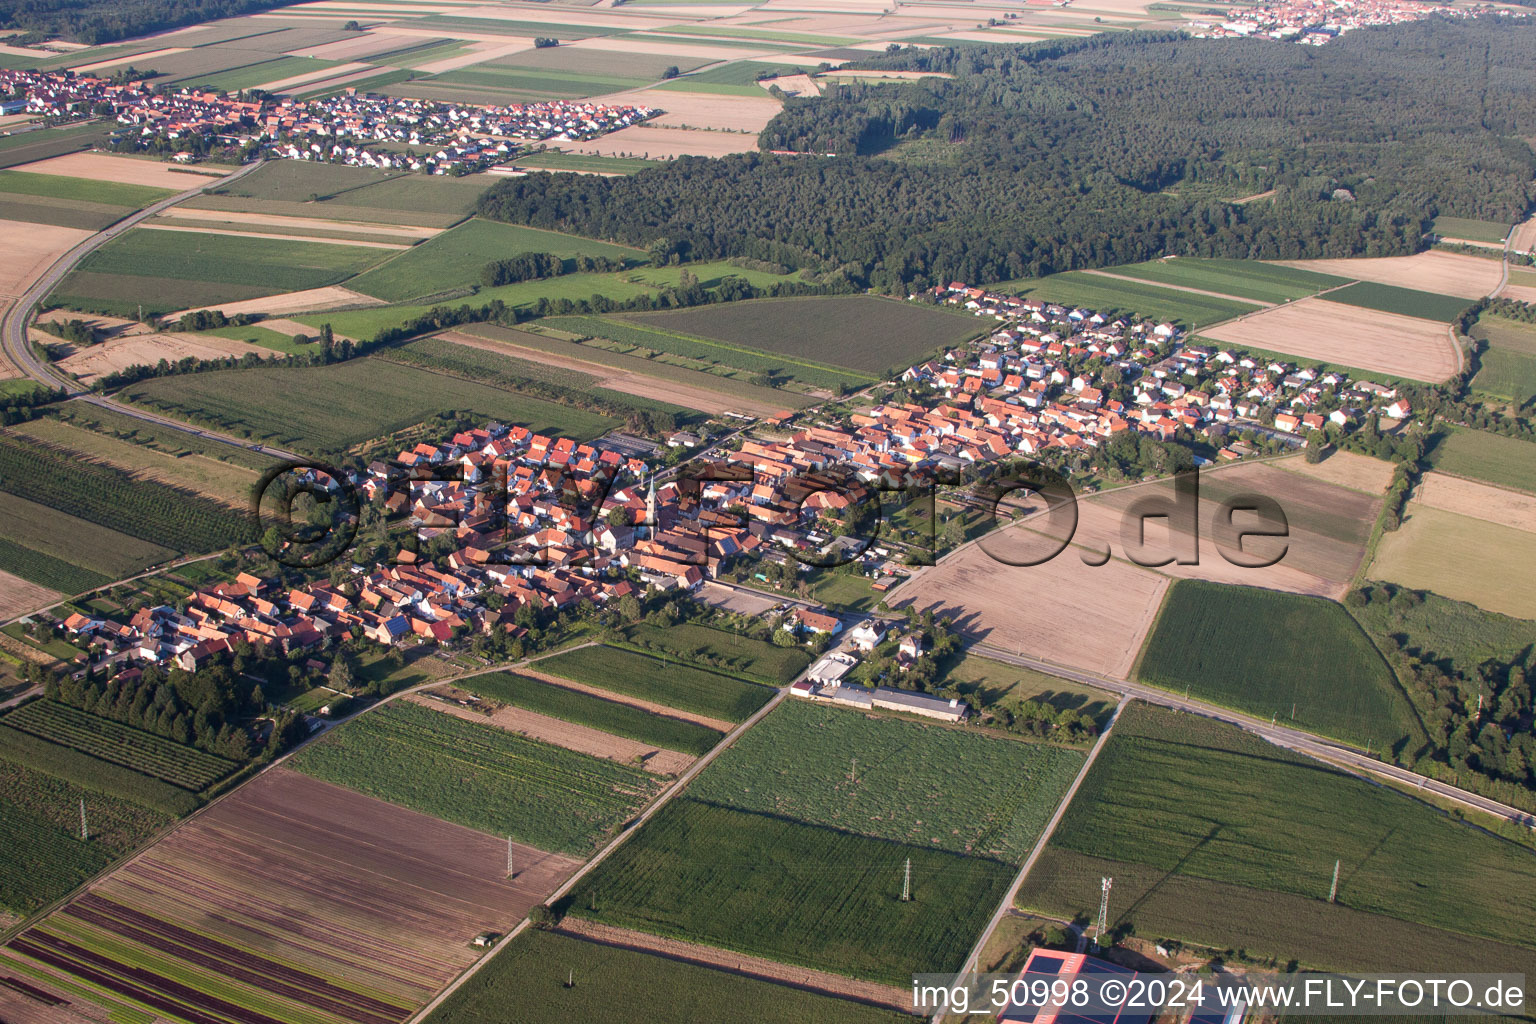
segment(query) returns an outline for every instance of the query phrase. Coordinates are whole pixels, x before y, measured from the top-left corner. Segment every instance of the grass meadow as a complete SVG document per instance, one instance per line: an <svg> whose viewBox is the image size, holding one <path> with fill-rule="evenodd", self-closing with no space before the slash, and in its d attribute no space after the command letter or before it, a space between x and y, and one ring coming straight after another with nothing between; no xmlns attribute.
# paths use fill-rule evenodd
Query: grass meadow
<svg viewBox="0 0 1536 1024"><path fill-rule="evenodd" d="M1510 230L1510 225L1481 220L1444 216L1434 218L1432 230L1436 235L1492 243L1503 243Z"/></svg>
<svg viewBox="0 0 1536 1024"><path fill-rule="evenodd" d="M1080 271L1070 271L1036 279L1028 278L996 285L997 290L1070 306L1081 306L1103 313L1125 314L1141 318L1171 322L1187 328L1196 328L1258 310L1256 305L1158 287L1155 283L1137 284L1099 276Z"/></svg>
<svg viewBox="0 0 1536 1024"><path fill-rule="evenodd" d="M1409 703L1374 645L1341 605L1326 599L1201 581L1181 580L1173 584L1140 660L1139 677L1142 682L1262 716L1274 716L1287 723L1384 750L1416 746L1424 737Z"/></svg>
<svg viewBox="0 0 1536 1024"><path fill-rule="evenodd" d="M1368 281L1362 281L1327 293L1321 297L1329 301L1392 313L1448 323L1454 320L1471 304L1470 300L1456 296L1445 295Z"/></svg>
<svg viewBox="0 0 1536 1024"><path fill-rule="evenodd" d="M661 659L627 649L599 645L580 648L538 660L534 666L540 671L592 686L652 701L681 710L728 721L742 721L771 699L774 693L772 689L699 667Z"/></svg>
<svg viewBox="0 0 1536 1024"><path fill-rule="evenodd" d="M1370 577L1424 590L1431 590L1452 599L1471 602L1491 611L1525 617L1536 615L1536 534L1504 525L1411 502L1401 528L1382 537L1370 567Z"/></svg>
<svg viewBox="0 0 1536 1024"><path fill-rule="evenodd" d="M1432 469L1510 488L1536 493L1536 444L1483 431L1461 428L1449 428L1436 436L1426 456Z"/></svg>
<svg viewBox="0 0 1536 1024"><path fill-rule="evenodd" d="M696 623L683 623L664 628L643 623L627 627L625 635L629 643L687 664L719 669L741 677L775 686L788 684L810 664L810 656L799 647L785 648L733 632Z"/></svg>
<svg viewBox="0 0 1536 1024"><path fill-rule="evenodd" d="M715 759L690 787L689 796L702 801L919 846L1021 864L1084 761L1082 752L1062 747L1021 742L987 734L791 700L783 703Z"/></svg>
<svg viewBox="0 0 1536 1024"><path fill-rule="evenodd" d="M639 708L553 685L511 672L496 672L456 682L457 686L500 702L660 747L698 756L707 752L723 738L722 733L695 723L656 715Z"/></svg>
<svg viewBox="0 0 1536 1024"><path fill-rule="evenodd" d="M470 220L400 254L349 282L349 288L389 301L398 302L479 285L481 271L488 262L526 252L546 252L565 258L583 255L635 260L645 258L639 250L559 233L477 219Z"/></svg>
<svg viewBox="0 0 1536 1024"><path fill-rule="evenodd" d="M316 453L337 452L423 422L446 410L468 410L479 418L525 425L536 431L591 439L617 425L616 419L372 357L320 367L298 368L276 367L221 371L144 381L123 389L121 398L162 413L255 440Z"/></svg>
<svg viewBox="0 0 1536 1024"><path fill-rule="evenodd" d="M290 764L300 772L449 821L555 852L585 856L657 791L658 782L643 771L528 739L490 726L469 722L420 706L397 701L366 713L303 750Z"/></svg>
<svg viewBox="0 0 1536 1024"><path fill-rule="evenodd" d="M1260 302L1279 303L1314 294L1322 289L1348 284L1352 279L1254 261L1187 257L1164 261L1160 260L1111 268L1113 273L1157 283L1196 288Z"/></svg>
<svg viewBox="0 0 1536 1024"><path fill-rule="evenodd" d="M878 375L888 369L904 367L939 348L958 344L981 333L985 325L950 313L873 296L840 296L747 301L671 312L637 314L623 317L643 325L778 356L826 362L828 355L835 352L838 365L860 373Z"/></svg>
<svg viewBox="0 0 1536 1024"><path fill-rule="evenodd" d="M1135 703L1128 707L1051 840L1051 849L1067 861L1091 857L1145 868L1138 882L1118 902L1117 919L1135 922L1140 935L1173 935L1168 922L1138 919L1142 903L1137 897L1176 883L1185 891L1242 892L1251 908L1271 908L1247 923L1263 925L1250 949L1340 966L1352 965L1352 946L1369 957L1371 942L1332 940L1323 951L1307 948L1308 911L1335 910L1325 902L1336 861L1340 864L1338 906L1356 912L1531 949L1536 948L1528 923L1536 904L1536 853L1458 822L1424 803L1277 747L1222 723ZM1053 878L1049 867L1021 893L1021 905L1058 910L1082 900L1082 886ZM1224 921L1220 903L1188 902L1180 937L1208 940L1243 921ZM1411 951L1394 951L1402 967L1412 962ZM1071 869L1057 860L1057 875ZM1099 864L1089 868L1096 882Z"/></svg>
<svg viewBox="0 0 1536 1024"><path fill-rule="evenodd" d="M1013 869L1000 862L892 842L681 798L666 805L563 900L568 913L578 917L899 986L909 985L912 973L953 971L1007 889ZM910 859L912 900L901 901L905 865Z"/></svg>

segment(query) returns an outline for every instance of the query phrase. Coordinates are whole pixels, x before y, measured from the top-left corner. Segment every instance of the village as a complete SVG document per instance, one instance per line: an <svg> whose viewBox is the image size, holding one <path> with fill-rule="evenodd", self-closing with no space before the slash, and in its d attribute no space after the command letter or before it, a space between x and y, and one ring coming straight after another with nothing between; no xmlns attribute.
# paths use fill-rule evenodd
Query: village
<svg viewBox="0 0 1536 1024"><path fill-rule="evenodd" d="M1236 433L1255 429L1291 448L1305 446L1312 430L1352 431L1370 416L1402 421L1412 412L1393 388L1185 341L1179 328L994 293L956 281L925 296L1004 323L969 347L911 367L888 386L906 399L822 411L798 426L776 417L758 439L746 434L720 443L680 430L664 440L694 457L659 472L623 436L586 443L490 422L435 443L421 442L338 482L306 469L301 474L328 491L350 486L378 513L408 527L409 542L387 560L296 587L248 571L195 592L184 606L139 608L126 623L74 613L61 626L75 642L93 646L110 672L163 663L193 672L245 644L271 646L291 658L351 637L385 647L449 644L474 635L520 640L541 614L617 607L626 598L690 596L747 562L777 561L791 576L841 558L891 580L904 574L902 544L858 540L857 510L869 495L942 479L965 484L983 464L1026 456L1057 460L1090 455L1127 430L1172 443L1203 441L1223 461L1256 454ZM800 601L775 605L778 628L822 654L794 695L863 707L880 705L959 722L966 706L902 688L847 685L844 678L886 636L876 617L863 621L836 644L844 619ZM920 634L898 638L897 674L924 656Z"/></svg>
<svg viewBox="0 0 1536 1024"><path fill-rule="evenodd" d="M1190 33L1198 38L1267 38L1320 46L1347 32L1364 27L1392 25L1420 20L1434 16L1465 17L1491 12L1503 17L1528 18L1529 12L1514 12L1485 4L1471 7L1418 3L1407 0L1279 0L1244 8L1241 13L1221 21L1193 18Z"/></svg>
<svg viewBox="0 0 1536 1024"><path fill-rule="evenodd" d="M272 158L308 160L382 169L406 169L438 174L463 174L486 169L514 157L519 147L541 143L586 140L641 123L662 112L656 108L555 100L504 106L488 106L357 94L351 88L339 95L309 100L267 96L243 98L189 88L166 90L141 80L122 82L65 72L0 70L0 112L27 112L56 120L111 117L123 128L113 136L118 148L169 146L174 160L185 162L222 148L256 153Z"/></svg>

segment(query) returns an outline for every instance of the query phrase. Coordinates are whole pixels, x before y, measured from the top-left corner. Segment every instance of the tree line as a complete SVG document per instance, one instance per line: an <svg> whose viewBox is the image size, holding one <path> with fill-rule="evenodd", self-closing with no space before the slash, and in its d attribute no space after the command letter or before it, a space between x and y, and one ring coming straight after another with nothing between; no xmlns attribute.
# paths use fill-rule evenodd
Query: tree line
<svg viewBox="0 0 1536 1024"><path fill-rule="evenodd" d="M1320 49L1243 40L1194 40L1177 33L1122 33L1020 46L913 47L860 62L865 69L941 71L955 78L833 87L820 99L791 99L760 136L760 147L809 155L744 154L716 159L688 157L623 178L538 174L498 183L479 202L483 216L646 246L662 238L687 259L749 258L840 275L854 285L901 293L952 279L991 282L1140 260L1168 253L1245 259L1404 254L1419 250L1433 215L1448 214L1513 222L1532 205L1536 158L1527 142L1536 132L1536 26L1501 19L1433 20L1352 32ZM1274 188L1273 199L1239 205L1226 200Z"/></svg>

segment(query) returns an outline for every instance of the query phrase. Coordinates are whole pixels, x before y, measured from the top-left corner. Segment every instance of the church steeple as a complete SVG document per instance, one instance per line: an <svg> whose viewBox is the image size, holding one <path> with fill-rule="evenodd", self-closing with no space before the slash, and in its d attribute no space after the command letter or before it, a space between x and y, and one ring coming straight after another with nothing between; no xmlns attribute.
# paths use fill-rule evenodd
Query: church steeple
<svg viewBox="0 0 1536 1024"><path fill-rule="evenodd" d="M646 502L646 525L649 536L654 536L658 524L655 479L654 472L650 476Z"/></svg>

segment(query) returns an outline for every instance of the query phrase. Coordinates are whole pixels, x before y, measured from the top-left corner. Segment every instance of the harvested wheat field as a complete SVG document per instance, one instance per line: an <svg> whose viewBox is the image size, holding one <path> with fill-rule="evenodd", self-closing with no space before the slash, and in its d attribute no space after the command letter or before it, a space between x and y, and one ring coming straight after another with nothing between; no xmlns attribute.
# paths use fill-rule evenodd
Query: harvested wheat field
<svg viewBox="0 0 1536 1024"><path fill-rule="evenodd" d="M1417 504L1467 516L1536 534L1536 497L1438 472L1432 471L1424 474L1413 498Z"/></svg>
<svg viewBox="0 0 1536 1024"><path fill-rule="evenodd" d="M211 174L179 168L175 165L151 160L93 152L77 152L17 166L14 170L77 177L117 183L151 186L181 192L206 185L214 178L223 176L222 171Z"/></svg>
<svg viewBox="0 0 1536 1024"><path fill-rule="evenodd" d="M733 131L684 130L679 128L657 127L648 124L629 127L596 139L583 141L562 141L557 145L565 152L599 155L667 159L692 155L714 157L756 151L756 136Z"/></svg>
<svg viewBox="0 0 1536 1024"><path fill-rule="evenodd" d="M782 75L776 78L763 80L758 83L766 91L771 88L776 87L782 90L786 95L805 97L821 95L820 86L808 75L801 74L797 75Z"/></svg>
<svg viewBox="0 0 1536 1024"><path fill-rule="evenodd" d="M482 931L506 932L569 876L579 861L527 847L513 847L517 877L506 879L507 842L283 769L275 768L190 821L12 942L5 952L47 972L95 974L101 985L120 995L163 1007L167 996L204 1015L260 1006L265 1020L301 1020L321 1024L384 1024L405 1019L480 955L471 940Z"/></svg>
<svg viewBox="0 0 1536 1024"><path fill-rule="evenodd" d="M0 569L0 619L8 619L31 612L51 604L65 595L30 582Z"/></svg>
<svg viewBox="0 0 1536 1024"><path fill-rule="evenodd" d="M0 220L0 306L8 305L4 300L17 297L61 256L94 232L86 230Z"/></svg>
<svg viewBox="0 0 1536 1024"><path fill-rule="evenodd" d="M713 44L702 38L694 41L684 42L672 39L648 39L643 36L623 37L597 36L571 42L569 46L574 49L593 50L725 61L740 60L744 51L739 47L730 47Z"/></svg>
<svg viewBox="0 0 1536 1024"><path fill-rule="evenodd" d="M1536 286L1509 284L1500 292L1500 297L1528 303L1536 303Z"/></svg>
<svg viewBox="0 0 1536 1024"><path fill-rule="evenodd" d="M694 761L688 754L657 747L543 714L508 705L502 706L490 714L451 703L414 695L408 699L431 709L479 724L487 724L573 751L632 765L638 761L645 770L664 775L676 775Z"/></svg>
<svg viewBox="0 0 1536 1024"><path fill-rule="evenodd" d="M57 362L58 368L78 377L83 383L90 383L98 377L136 365L154 365L163 359L173 363L190 356L200 360L211 360L254 353L263 357L275 355L273 351L241 341L201 335L144 333L127 335L76 351Z"/></svg>
<svg viewBox="0 0 1536 1024"><path fill-rule="evenodd" d="M1511 247L1513 251L1527 253L1536 251L1536 214L1515 227L1511 241Z"/></svg>
<svg viewBox="0 0 1536 1024"><path fill-rule="evenodd" d="M1335 449L1317 463L1309 463L1302 457L1289 458L1269 463L1275 468L1297 473L1336 486L1378 496L1384 494L1390 486L1394 473L1394 463L1346 451Z"/></svg>
<svg viewBox="0 0 1536 1024"><path fill-rule="evenodd" d="M1310 297L1204 329L1201 335L1222 342L1271 351L1311 360L1428 382L1441 382L1457 372L1457 358L1445 324L1337 303Z"/></svg>
<svg viewBox="0 0 1536 1024"><path fill-rule="evenodd" d="M1409 256L1378 258L1356 258L1278 261L1281 265L1328 274L1448 295L1476 298L1484 296L1499 284L1501 264L1494 260L1436 250L1430 250Z"/></svg>
<svg viewBox="0 0 1536 1024"><path fill-rule="evenodd" d="M1472 603L1487 610L1527 619L1536 615L1536 533L1465 514L1436 508L1416 499L1411 501L1400 529L1384 534L1378 545L1369 576Z"/></svg>
<svg viewBox="0 0 1536 1024"><path fill-rule="evenodd" d="M281 314L328 311L338 309L377 306L387 304L382 300L356 292L341 286L328 286L197 308L202 309L218 310L229 316L246 313ZM191 309L167 315L167 319L175 319Z"/></svg>
<svg viewBox="0 0 1536 1024"><path fill-rule="evenodd" d="M979 544L969 544L932 566L918 571L886 598L896 610L909 606L953 617L961 631L992 644L1062 665L1118 678L1127 676L1156 615L1169 581L1165 576L1115 559L1097 567L1084 564L1085 550L1071 546L1042 565L1026 567L1006 565L994 560Z"/></svg>
<svg viewBox="0 0 1536 1024"><path fill-rule="evenodd" d="M302 56L341 61L355 61L377 54L389 52L403 48L413 41L410 37L400 36L387 31L367 30L360 36L288 51L287 55Z"/></svg>
<svg viewBox="0 0 1536 1024"><path fill-rule="evenodd" d="M634 92L596 99L591 102L620 102L661 108L664 113L644 125L622 130L617 135L653 126L709 128L732 132L758 133L781 109L780 102L767 96L720 95L661 90L641 90ZM750 140L755 147L755 137Z"/></svg>

